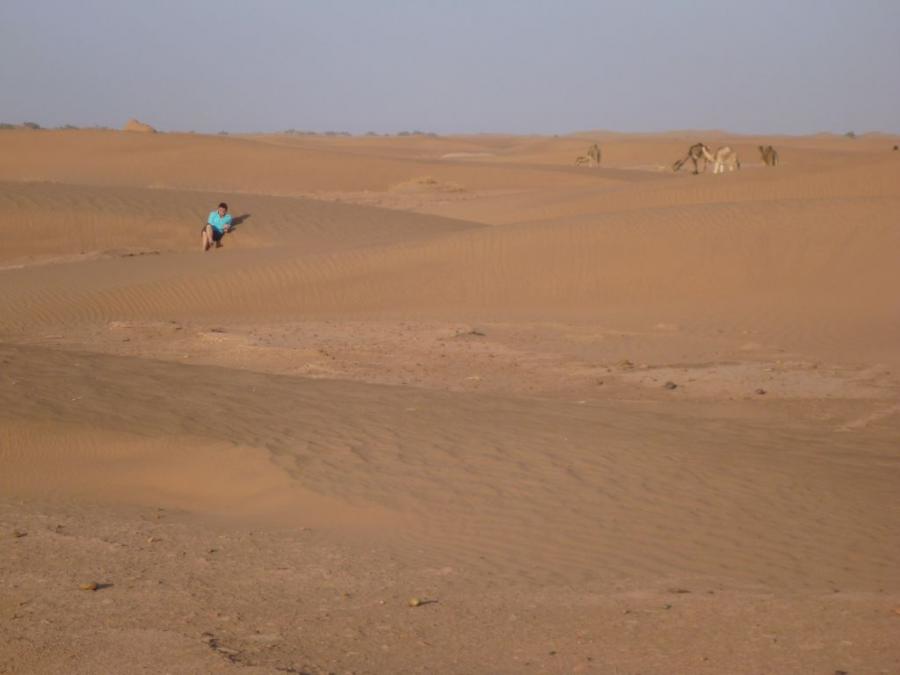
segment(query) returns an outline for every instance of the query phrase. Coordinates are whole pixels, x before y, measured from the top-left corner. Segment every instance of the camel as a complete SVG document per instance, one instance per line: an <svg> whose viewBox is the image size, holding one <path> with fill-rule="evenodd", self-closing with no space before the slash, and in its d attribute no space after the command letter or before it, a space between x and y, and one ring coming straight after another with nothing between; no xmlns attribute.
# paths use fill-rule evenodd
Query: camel
<svg viewBox="0 0 900 675"><path fill-rule="evenodd" d="M779 155L772 145L762 146L761 144L758 148L761 156L765 165L773 167L779 163Z"/></svg>
<svg viewBox="0 0 900 675"><path fill-rule="evenodd" d="M692 174L696 175L699 173L698 168L698 163L701 158L704 162L703 169L704 173L707 167L708 161L712 161L712 157L709 153L709 149L704 143L696 143L689 148L688 153L685 157L677 161L673 165L673 171L677 172L689 159L693 164L694 169Z"/></svg>
<svg viewBox="0 0 900 675"><path fill-rule="evenodd" d="M703 153L706 160L714 163L713 172L715 174L724 173L726 166L730 172L740 168L740 161L736 152L728 146L721 147L712 155L706 146L703 146Z"/></svg>
<svg viewBox="0 0 900 675"><path fill-rule="evenodd" d="M586 154L578 156L575 161L576 166L586 165L591 166L596 166L600 164L602 155L601 150L598 144L594 143L588 149Z"/></svg>

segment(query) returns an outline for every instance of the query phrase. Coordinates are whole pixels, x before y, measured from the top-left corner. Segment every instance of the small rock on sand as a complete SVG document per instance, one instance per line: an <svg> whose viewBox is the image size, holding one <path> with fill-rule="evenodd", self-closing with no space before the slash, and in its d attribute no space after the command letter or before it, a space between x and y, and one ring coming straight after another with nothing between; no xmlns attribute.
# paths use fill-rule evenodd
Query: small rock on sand
<svg viewBox="0 0 900 675"><path fill-rule="evenodd" d="M676 383L669 381L662 386L666 389L669 390L673 390L677 388L678 386Z"/></svg>
<svg viewBox="0 0 900 675"><path fill-rule="evenodd" d="M99 584L96 582L86 582L79 585L79 590L90 591L95 591L99 588Z"/></svg>

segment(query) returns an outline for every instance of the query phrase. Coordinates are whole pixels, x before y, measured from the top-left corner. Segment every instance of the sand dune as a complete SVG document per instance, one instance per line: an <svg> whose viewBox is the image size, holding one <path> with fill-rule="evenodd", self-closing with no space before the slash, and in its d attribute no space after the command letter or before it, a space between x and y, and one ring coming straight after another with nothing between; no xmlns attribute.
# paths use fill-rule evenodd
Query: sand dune
<svg viewBox="0 0 900 675"><path fill-rule="evenodd" d="M900 594L897 486L900 478L900 302L892 291L900 285L900 163L886 136L770 138L691 132L639 136L600 132L561 137L409 137L219 136L11 130L0 132L0 516L2 524L0 611L0 669L15 672L128 672L134 665L173 672L547 672L709 673L892 672L900 667L894 641ZM725 176L672 174L671 163L697 138L738 148L746 167ZM240 222L217 251L201 254L197 234L207 212L224 198ZM604 147L601 167L575 168L573 158L595 139ZM784 164L772 170L757 163L755 145L774 141ZM76 590L87 576L104 585L96 594Z"/></svg>
<svg viewBox="0 0 900 675"><path fill-rule="evenodd" d="M243 231L234 234L234 246L215 257L124 258L1 272L19 280L0 300L2 323L11 331L83 321L254 318L410 312L428 316L474 313L484 316L578 314L597 318L609 314L664 313L671 318L695 321L708 311L745 327L764 326L777 318L780 325L857 325L862 320L879 327L879 332L857 337L860 349L868 342L896 339L899 302L881 291L900 282L892 257L900 244L900 231L892 215L900 205L897 199L867 200L840 199L814 203L800 202L745 206L711 205L593 217L575 224L546 224L462 230L454 221L438 221L429 240L388 245L380 242L374 227L356 241L375 240L374 245L343 252L331 239L348 238L338 230L310 230L290 247L244 248ZM640 252L637 265L629 252Z"/></svg>
<svg viewBox="0 0 900 675"><path fill-rule="evenodd" d="M0 233L5 243L0 260L6 266L82 256L92 257L138 253L176 252L199 249L199 232L210 210L224 198L230 201L241 248L299 246L304 253L356 248L380 244L414 241L441 233L473 228L475 224L437 217L414 217L404 213L385 213L376 209L306 199L142 188L102 187L49 183L8 183L0 183Z"/></svg>
<svg viewBox="0 0 900 675"><path fill-rule="evenodd" d="M660 575L717 576L725 569L742 581L805 588L871 590L900 583L900 571L890 562L900 543L895 527L897 512L882 508L896 486L879 463L846 462L856 442L846 437L821 450L821 434L788 434L775 449L769 444L767 424L694 422L692 447L674 447L665 440L679 433L682 423L671 415L604 406L579 406L452 395L322 382L296 383L290 378L101 356L71 355L40 349L6 349L2 358L8 362L1 409L8 423L3 457L55 466L68 480L43 474L40 482L26 472L4 476L5 493L65 492L104 494L100 479L118 490L150 489L139 503L197 507L215 496L240 512L256 491L274 498L285 489L273 466L246 448L265 448L281 468L306 488L350 505L376 505L403 518L430 543L428 557L468 566L479 553L500 573L535 579L653 578ZM284 512L304 524L315 523L324 506L315 500ZM888 459L895 448L888 442L868 443L868 455ZM828 556L834 546L856 549L854 564ZM169 450L152 446L160 428L167 430ZM209 401L217 401L218 415L208 416ZM853 482L834 483L842 474L853 474ZM546 532L538 542L531 535L536 528ZM175 395L189 386L191 399ZM190 456L177 457L183 447L191 447ZM45 421L51 415L56 423L48 432ZM800 520L782 520L787 511ZM72 471L90 464L91 472ZM213 462L222 468L203 472Z"/></svg>
<svg viewBox="0 0 900 675"><path fill-rule="evenodd" d="M14 130L0 134L0 180L52 181L96 185L114 185L255 193L293 196L318 191L357 190L383 190L390 186L421 175L430 175L474 189L507 189L538 184L559 186L573 183L591 184L590 176L568 177L548 166L526 171L513 167L504 171L445 162L429 155L417 158L373 155L340 146L278 144L257 141L252 137L215 137L187 134L131 134L97 131L49 131L38 134ZM86 165L82 158L89 155L92 161Z"/></svg>
<svg viewBox="0 0 900 675"><path fill-rule="evenodd" d="M128 120L123 127L123 131L145 133L156 133L156 130L150 125L133 118Z"/></svg>

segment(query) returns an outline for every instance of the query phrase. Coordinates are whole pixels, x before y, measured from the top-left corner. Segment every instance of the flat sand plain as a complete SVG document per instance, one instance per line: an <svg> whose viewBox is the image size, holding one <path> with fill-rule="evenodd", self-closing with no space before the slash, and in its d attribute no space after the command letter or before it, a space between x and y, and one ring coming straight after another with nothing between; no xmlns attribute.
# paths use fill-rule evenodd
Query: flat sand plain
<svg viewBox="0 0 900 675"><path fill-rule="evenodd" d="M637 135L388 137L243 136L6 130L0 141L0 673L823 673L900 673L900 155L891 136L748 137L706 132ZM736 147L744 169L725 175L673 173L670 165L695 141ZM218 251L200 252L199 227L221 199L240 222ZM604 148L601 167L575 167L573 159L595 140ZM772 142L782 155L779 167L764 167L755 149Z"/></svg>

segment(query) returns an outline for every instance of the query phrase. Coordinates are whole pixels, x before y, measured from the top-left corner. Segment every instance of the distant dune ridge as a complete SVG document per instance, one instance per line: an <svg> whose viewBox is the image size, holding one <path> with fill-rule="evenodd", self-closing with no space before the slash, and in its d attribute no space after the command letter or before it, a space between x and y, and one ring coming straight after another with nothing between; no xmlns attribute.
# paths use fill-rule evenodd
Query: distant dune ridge
<svg viewBox="0 0 900 675"><path fill-rule="evenodd" d="M127 131L145 133L156 133L157 131L155 128L134 118L130 118L123 127L123 131Z"/></svg>
<svg viewBox="0 0 900 675"><path fill-rule="evenodd" d="M0 141L0 609L0 672L221 672L712 673L900 672L896 635L900 613L900 442L900 166L891 136L750 137L699 132L646 135L592 133L604 155L589 172L572 165L586 136L354 137L164 134L132 119L122 133L3 130ZM743 170L725 175L672 173L671 166L692 143L714 141L740 152ZM228 201L237 226L214 252L200 253L199 227L219 201ZM766 167L757 147L776 142L779 162Z"/></svg>

